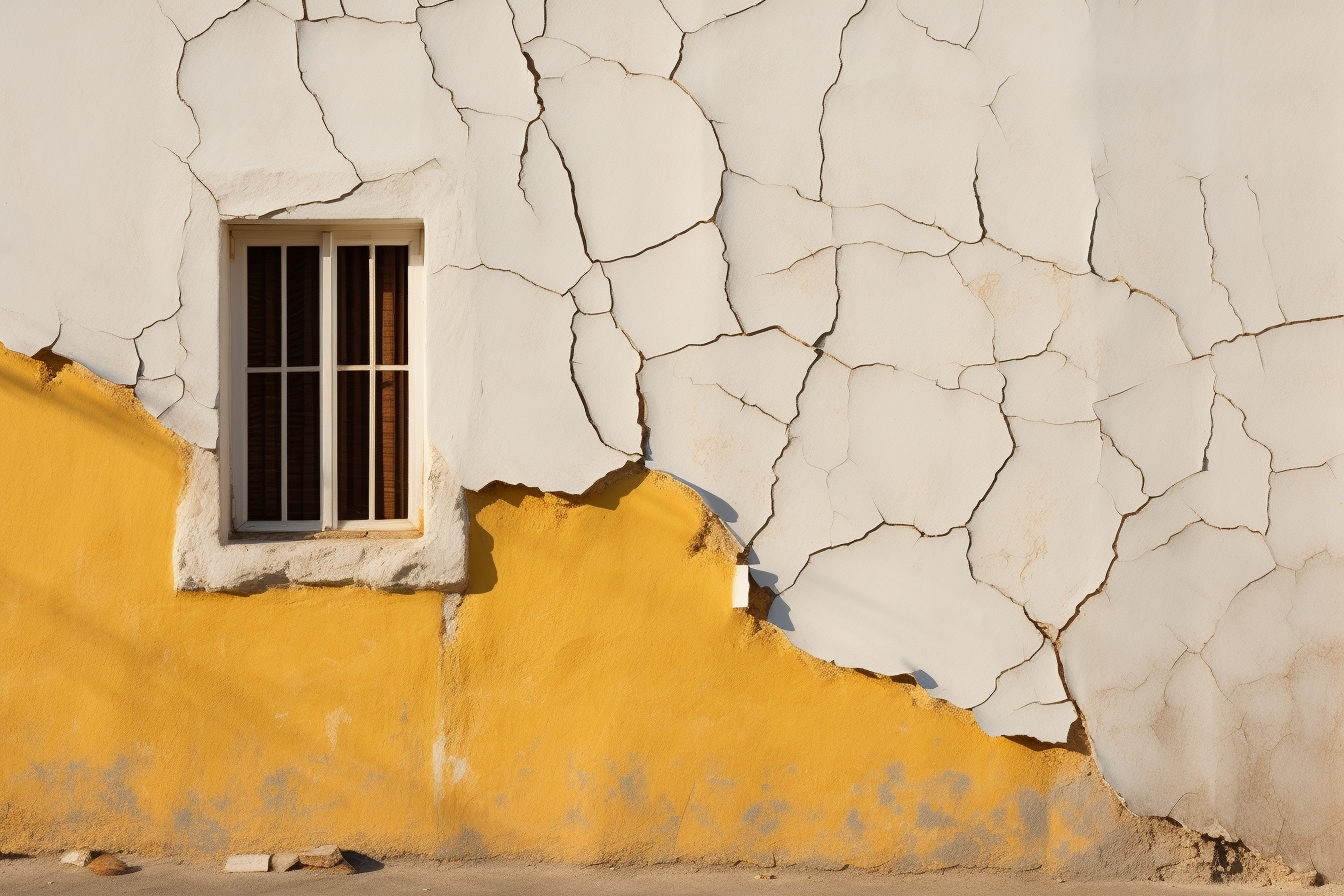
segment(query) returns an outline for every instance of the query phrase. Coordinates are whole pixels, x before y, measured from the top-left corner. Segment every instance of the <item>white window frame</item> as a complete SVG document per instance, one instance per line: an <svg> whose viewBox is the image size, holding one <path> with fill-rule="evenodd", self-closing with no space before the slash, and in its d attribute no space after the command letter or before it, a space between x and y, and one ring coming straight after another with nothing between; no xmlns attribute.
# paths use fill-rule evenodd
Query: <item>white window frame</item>
<svg viewBox="0 0 1344 896"><path fill-rule="evenodd" d="M306 222L302 224L244 224L229 226L224 310L221 316L221 360L228 366L221 373L221 458L230 488L223 503L231 537L289 534L396 532L423 531L424 491L424 254L423 225L419 222ZM322 411L320 441L321 520L314 521L247 521L246 372L247 246L319 246L320 316L320 404ZM373 451L370 455L370 520L336 520L336 371L349 370L408 369L407 520L375 520ZM407 297L408 365L376 365L376 331L372 319L376 308L374 282L375 252L369 251L370 364L337 367L335 320L336 247L353 245L404 245L408 247ZM287 253L281 252L281 346L287 346ZM287 389L281 389L282 483L287 482ZM370 442L375 438L375 379L370 373ZM282 509L287 509L287 486L281 485ZM286 374L290 367L266 368Z"/></svg>

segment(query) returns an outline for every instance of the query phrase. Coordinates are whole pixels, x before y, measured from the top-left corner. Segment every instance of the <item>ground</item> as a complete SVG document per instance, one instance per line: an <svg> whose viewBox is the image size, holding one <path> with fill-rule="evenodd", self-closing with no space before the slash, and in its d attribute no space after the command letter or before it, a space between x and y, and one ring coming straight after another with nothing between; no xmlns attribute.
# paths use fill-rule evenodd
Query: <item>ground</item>
<svg viewBox="0 0 1344 896"><path fill-rule="evenodd" d="M0 893L215 894L345 893L380 894L450 893L462 896L545 893L549 896L652 896L731 896L735 894L862 896L869 894L914 894L918 896L963 896L967 894L1125 896L1219 894L1226 896L1265 889L1232 885L1181 885L1157 882L1058 881L1034 872L947 872L904 874L726 866L668 865L618 868L494 861L460 863L410 859L380 861L364 858L357 863L362 872L353 876L335 876L306 870L283 874L222 874L220 862L185 862L170 858L141 859L123 856L136 871L123 877L107 878L60 864L55 856L10 859L0 862ZM1344 886L1332 885L1312 889L1315 894L1344 894Z"/></svg>

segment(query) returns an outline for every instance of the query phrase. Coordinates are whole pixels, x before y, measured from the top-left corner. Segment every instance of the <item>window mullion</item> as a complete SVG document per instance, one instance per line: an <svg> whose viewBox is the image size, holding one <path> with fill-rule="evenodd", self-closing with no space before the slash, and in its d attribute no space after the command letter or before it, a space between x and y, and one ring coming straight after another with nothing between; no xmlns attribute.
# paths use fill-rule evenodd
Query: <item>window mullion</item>
<svg viewBox="0 0 1344 896"><path fill-rule="evenodd" d="M335 525L335 490L334 486L336 445L334 436L336 415L335 362L335 260L332 232L322 232L321 237L321 248L319 281L320 297L320 408L321 525L323 529L332 529Z"/></svg>
<svg viewBox="0 0 1344 896"><path fill-rule="evenodd" d="M370 244L368 261L369 297L368 305L369 323L369 355L368 394L369 408L367 437L369 446L368 461L368 520L372 521L377 517L375 504L377 463L375 434L377 427L376 413L377 409L376 399L377 327L377 317L376 310L378 303L376 276L376 246Z"/></svg>
<svg viewBox="0 0 1344 896"><path fill-rule="evenodd" d="M280 517L282 521L288 521L288 443L288 379L287 375L288 353L287 330L288 315L287 298L287 262L288 254L287 247L281 246L280 253L280 407Z"/></svg>

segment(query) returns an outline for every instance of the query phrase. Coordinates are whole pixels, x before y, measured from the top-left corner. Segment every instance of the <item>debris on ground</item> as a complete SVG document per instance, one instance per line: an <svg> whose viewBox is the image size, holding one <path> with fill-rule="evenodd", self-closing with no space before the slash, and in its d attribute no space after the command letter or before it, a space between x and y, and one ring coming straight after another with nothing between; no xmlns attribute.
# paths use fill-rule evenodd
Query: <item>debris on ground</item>
<svg viewBox="0 0 1344 896"><path fill-rule="evenodd" d="M223 871L233 873L266 872L270 870L271 854L239 854L228 856Z"/></svg>
<svg viewBox="0 0 1344 896"><path fill-rule="evenodd" d="M755 879L760 880L772 880L776 879L776 875L772 874L765 873L755 874Z"/></svg>
<svg viewBox="0 0 1344 896"><path fill-rule="evenodd" d="M344 861L343 855L338 847L334 845L323 845L298 854L298 861L307 868L331 868Z"/></svg>
<svg viewBox="0 0 1344 896"><path fill-rule="evenodd" d="M109 854L102 854L91 860L87 867L93 873L106 876L118 875L128 873L131 869L119 859Z"/></svg>
<svg viewBox="0 0 1344 896"><path fill-rule="evenodd" d="M297 854L275 854L270 857L270 863L269 870L272 872L283 872L289 870L299 863L299 858Z"/></svg>
<svg viewBox="0 0 1344 896"><path fill-rule="evenodd" d="M61 857L60 862L63 864L73 865L77 867L83 867L89 865L93 858L93 853L89 850L71 850Z"/></svg>

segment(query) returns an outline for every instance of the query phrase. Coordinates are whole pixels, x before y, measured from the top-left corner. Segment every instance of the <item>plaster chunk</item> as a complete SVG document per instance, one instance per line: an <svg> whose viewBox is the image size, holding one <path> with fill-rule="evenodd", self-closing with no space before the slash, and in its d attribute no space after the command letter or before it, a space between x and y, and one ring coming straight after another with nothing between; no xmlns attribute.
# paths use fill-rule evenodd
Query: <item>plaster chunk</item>
<svg viewBox="0 0 1344 896"><path fill-rule="evenodd" d="M1067 293L1065 312L1048 346L1053 350L1063 353L1095 382L1103 395L1115 395L1147 381L1166 368L1189 361L1190 357L1181 340L1176 318L1169 310L1151 298L1130 290L1122 284L1106 283L1095 277L1069 278L1072 287Z"/></svg>
<svg viewBox="0 0 1344 896"><path fill-rule="evenodd" d="M740 12L756 4L760 0L663 0L664 5L675 22L685 32L695 32L711 22Z"/></svg>
<svg viewBox="0 0 1344 896"><path fill-rule="evenodd" d="M702 224L665 244L633 257L603 265L603 270L610 283L615 319L642 355L647 358L667 353L688 345L706 343L721 335L742 332L726 298L722 238L713 224Z"/></svg>
<svg viewBox="0 0 1344 896"><path fill-rule="evenodd" d="M912 525L927 534L941 534L965 524L1013 449L1008 430L996 404L969 392L944 389L916 375L879 366L856 369L850 378L849 456L870 481L873 500L887 523Z"/></svg>
<svg viewBox="0 0 1344 896"><path fill-rule="evenodd" d="M539 120L527 125L513 118L466 113L471 129L466 153L474 206L475 243L482 262L492 268L511 271L548 290L561 293L568 291L592 265L585 252L564 166L544 124Z"/></svg>
<svg viewBox="0 0 1344 896"><path fill-rule="evenodd" d="M834 333L826 340L826 351L851 367L872 363L887 364L954 388L964 367L993 363L994 321L984 304L967 290L949 261L920 254L903 255L880 245L846 246L840 253L838 277L840 302Z"/></svg>
<svg viewBox="0 0 1344 896"><path fill-rule="evenodd" d="M418 7L417 0L341 0L346 16L358 17L379 22L415 23Z"/></svg>
<svg viewBox="0 0 1344 896"><path fill-rule="evenodd" d="M977 32L982 13L982 0L897 0L897 5L904 16L926 30L930 38L966 46Z"/></svg>
<svg viewBox="0 0 1344 896"><path fill-rule="evenodd" d="M933 256L945 256L960 244L942 230L912 220L883 204L864 207L837 207L832 210L834 241L837 246L873 242L901 252L918 252Z"/></svg>
<svg viewBox="0 0 1344 896"><path fill-rule="evenodd" d="M1212 253L1212 276L1225 290L1244 331L1254 333L1285 321L1261 228L1259 202L1249 185L1249 177L1236 177L1224 172L1217 172L1204 179L1202 188L1206 204L1205 224Z"/></svg>
<svg viewBox="0 0 1344 896"><path fill-rule="evenodd" d="M514 31L514 15L505 0L454 0L421 11L418 16L425 50L432 62L435 81L451 92L453 104L460 108L532 121L539 113L533 78L519 49L519 40Z"/></svg>
<svg viewBox="0 0 1344 896"><path fill-rule="evenodd" d="M1062 354L1046 351L1039 355L1001 363L998 367L1006 381L1002 409L1007 415L1045 423L1064 424L1085 422L1097 419L1093 406L1101 397L1096 384Z"/></svg>
<svg viewBox="0 0 1344 896"><path fill-rule="evenodd" d="M958 388L964 389L996 403L1002 405L1005 397L1006 379L999 367L992 365L974 365L963 370L957 382Z"/></svg>
<svg viewBox="0 0 1344 896"><path fill-rule="evenodd" d="M203 404L188 391L166 410L158 415L161 423L191 444L210 451L216 450L218 446L219 426L219 413L214 407Z"/></svg>
<svg viewBox="0 0 1344 896"><path fill-rule="evenodd" d="M1031 620L1060 628L1067 624L1078 605L1102 583L1112 560L1112 545L1122 520L1109 493L1098 483L1103 445L1097 423L1051 424L1010 418L1009 423L1015 449L967 526L971 537L969 559L973 575L1023 606Z"/></svg>
<svg viewBox="0 0 1344 896"><path fill-rule="evenodd" d="M0 292L0 337L10 349L30 353L53 345L61 320L128 340L177 309L176 271L190 196L191 173L180 160L197 142L191 115L175 94L174 79L183 39L154 2L133 2L74 6L48 3L6 6L4 27L0 29L0 99L7 137L0 144L0 248L5 264L5 287ZM107 362L106 357L71 358L92 369Z"/></svg>
<svg viewBox="0 0 1344 896"><path fill-rule="evenodd" d="M213 197L199 181L192 180L190 212L184 227L182 255L177 275L181 306L173 318L184 355L175 369L186 389L200 402L210 407L218 406L219 378L219 306L222 239L219 214Z"/></svg>
<svg viewBox="0 0 1344 896"><path fill-rule="evenodd" d="M679 59L682 33L659 0L550 0L546 5L545 35L572 43L590 56L617 62L629 72L669 76Z"/></svg>
<svg viewBox="0 0 1344 896"><path fill-rule="evenodd" d="M301 79L295 52L295 23L271 8L252 2L225 18L185 48L180 69L179 90L200 123L201 142L188 158L195 173L216 198L223 215L256 215L308 201L338 198L360 183L353 165L338 151L324 123L320 107Z"/></svg>
<svg viewBox="0 0 1344 896"><path fill-rule="evenodd" d="M507 0L512 12L513 26L519 43L526 43L540 36L544 31L546 15L545 0Z"/></svg>
<svg viewBox="0 0 1344 896"><path fill-rule="evenodd" d="M646 361L639 375L639 389L645 400L645 422L649 432L645 462L649 468L666 472L692 487L742 544L747 544L770 516L774 464L787 442L786 426L758 408L747 405L715 384L699 385L675 373L675 354Z"/></svg>
<svg viewBox="0 0 1344 896"><path fill-rule="evenodd" d="M1224 531L1197 522L1173 537L1170 541L1134 560L1116 562L1102 592L1087 602L1061 638L1061 658L1070 690L1088 723L1099 765L1106 778L1126 797L1132 812L1170 816L1206 830L1236 820L1217 811L1212 801L1222 789L1215 780L1237 780L1241 775L1223 764L1224 751L1236 751L1237 743L1227 740L1238 727L1236 710L1202 654L1220 628L1220 621L1239 592L1274 569L1274 562L1261 536L1244 529Z"/></svg>
<svg viewBox="0 0 1344 896"><path fill-rule="evenodd" d="M135 348L141 362L139 374L142 378L155 379L173 374L185 356L180 340L179 330L176 320L172 318L149 325L135 340Z"/></svg>
<svg viewBox="0 0 1344 896"><path fill-rule="evenodd" d="M589 61L591 57L579 48L565 41L549 37L542 36L534 38L523 45L523 49L541 78L561 78L570 70Z"/></svg>
<svg viewBox="0 0 1344 896"><path fill-rule="evenodd" d="M1120 454L1109 437L1103 433L1101 437L1103 444L1100 472L1098 481L1110 494L1115 504L1117 511L1123 515L1132 513L1140 508L1148 499L1142 490L1142 474L1132 461Z"/></svg>
<svg viewBox="0 0 1344 896"><path fill-rule="evenodd" d="M823 204L804 199L793 188L760 184L752 179L728 172L723 179L724 200L716 216L726 246L724 256L728 264L727 288L735 310L748 332L776 325L803 341L814 342L834 323L836 301L835 250L831 248L831 211Z"/></svg>
<svg viewBox="0 0 1344 896"><path fill-rule="evenodd" d="M133 341L100 331L88 329L73 321L67 320L62 323L59 337L51 347L53 353L77 361L93 373L111 383L130 385L135 384L140 364L140 360Z"/></svg>
<svg viewBox="0 0 1344 896"><path fill-rule="evenodd" d="M298 24L299 65L303 80L320 102L324 119L340 151L350 160L363 182L413 170L433 158L459 153L468 135L448 92L433 82L433 70L421 43L419 29L413 25L383 24L347 17L315 23L305 22Z"/></svg>
<svg viewBox="0 0 1344 896"><path fill-rule="evenodd" d="M798 413L797 398L808 370L817 357L815 351L780 331L774 329L748 335L726 336L704 346L691 346L674 353L674 375L688 379L699 385L716 384L733 396L787 425Z"/></svg>
<svg viewBox="0 0 1344 896"><path fill-rule="evenodd" d="M429 369L427 389L443 411L428 418L428 436L460 476L464 488L479 489L493 481L518 482L548 491L581 494L596 480L629 460L626 455L602 443L588 417L571 373L573 303L513 275L484 268L464 270L448 267L430 276L430 293L446 297L428 318L427 341L440 347L442 362Z"/></svg>
<svg viewBox="0 0 1344 896"><path fill-rule="evenodd" d="M987 4L977 24L973 52L982 65L991 95L985 98L990 116L978 146L976 173L985 229L996 240L1025 255L1051 263L1072 274L1087 274L1091 269L1092 228L1098 204L1093 167L1101 151L1097 149L1097 62L1090 10L1086 4L1025 2L1013 4Z"/></svg>
<svg viewBox="0 0 1344 896"><path fill-rule="evenodd" d="M930 39L923 29L903 16L895 0L870 0L846 28L841 48L844 64L828 96L820 130L825 151L822 175L825 202L843 206L885 204L913 220L941 228L958 241L974 242L982 236L974 187L978 139L988 114L984 107L989 101L979 62L965 49Z"/></svg>
<svg viewBox="0 0 1344 896"><path fill-rule="evenodd" d="M1132 561L1169 542L1171 538L1199 520L1199 514L1177 495L1169 492L1151 500L1134 515L1126 519L1116 541L1116 558L1122 561Z"/></svg>
<svg viewBox="0 0 1344 896"><path fill-rule="evenodd" d="M182 380L173 374L156 379L143 378L138 380L135 386L135 393L149 414L157 417L182 397L184 390Z"/></svg>
<svg viewBox="0 0 1344 896"><path fill-rule="evenodd" d="M981 704L992 693L999 673L1028 659L1040 649L1044 639L1016 606L992 589L971 579L966 564L967 535L963 528L933 539L905 526L884 526L857 542L814 555L793 586L773 601L768 620L783 630L796 646L821 659L883 675L912 674L931 695L966 708Z"/></svg>
<svg viewBox="0 0 1344 896"><path fill-rule="evenodd" d="M178 505L174 535L174 585L178 590L259 592L281 585L348 585L460 593L466 585L466 505L461 486L448 463L431 446L426 453L424 532L420 537L404 539L330 538L282 542L262 540L231 540L223 529L219 488L220 464L216 455L198 448L191 449L183 498Z"/></svg>
<svg viewBox="0 0 1344 896"><path fill-rule="evenodd" d="M612 300L611 285L600 264L593 264L589 269L575 284L572 290L572 295L579 311L586 314L603 314L611 311L613 306Z"/></svg>
<svg viewBox="0 0 1344 896"><path fill-rule="evenodd" d="M994 319L994 356L1001 361L1036 355L1047 348L1066 310L1073 306L1077 287L1074 280L1051 266L1022 257L986 239L978 243L958 245L949 256L963 282L989 309Z"/></svg>
<svg viewBox="0 0 1344 896"><path fill-rule="evenodd" d="M1043 643L1031 659L1002 673L990 698L973 709L977 723L989 736L1029 736L1046 743L1063 743L1067 741L1070 728L1078 716L1063 687L1055 652L1049 643Z"/></svg>
<svg viewBox="0 0 1344 896"><path fill-rule="evenodd" d="M162 0L160 6L164 14L170 19L185 40L191 40L205 31L218 19L242 6L246 0Z"/></svg>
<svg viewBox="0 0 1344 896"><path fill-rule="evenodd" d="M258 0L261 2L284 15L294 21L302 20L306 18L303 0Z"/></svg>
<svg viewBox="0 0 1344 896"><path fill-rule="evenodd" d="M763 183L791 186L808 199L821 199L822 145L818 129L823 117L823 99L840 69L841 33L862 4L861 0L835 0L821 4L804 0L771 0L707 25L686 37L676 80L687 89L714 123L729 169Z"/></svg>
<svg viewBox="0 0 1344 896"><path fill-rule="evenodd" d="M1168 368L1144 383L1097 403L1095 409L1104 429L1122 455L1130 459L1143 473L1145 495L1160 495L1177 482L1203 468L1205 450L1211 435L1214 375L1210 360L1206 357Z"/></svg>
<svg viewBox="0 0 1344 896"><path fill-rule="evenodd" d="M1244 430L1244 416L1225 398L1219 394L1214 400L1212 412L1212 432L1205 453L1205 469L1174 485L1169 493L1188 504L1205 521L1220 528L1243 527L1265 534L1269 523L1268 513L1270 469L1270 453L1264 446L1251 439Z"/></svg>
<svg viewBox="0 0 1344 896"><path fill-rule="evenodd" d="M1275 471L1318 465L1344 452L1344 416L1337 412L1344 403L1344 356L1337 348L1344 343L1344 320L1329 320L1281 327L1255 337L1245 337L1216 347L1213 357L1220 392L1246 414L1246 433L1269 448Z"/></svg>
<svg viewBox="0 0 1344 896"><path fill-rule="evenodd" d="M567 72L563 78L543 81L539 87L546 108L544 118L571 175L580 218L591 257L607 262L639 253L711 219L719 199L723 161L712 128L692 99L673 83L650 75L628 75L615 63L594 60ZM590 138L595 132L606 135L598 142Z"/></svg>
<svg viewBox="0 0 1344 896"><path fill-rule="evenodd" d="M1336 456L1320 466L1298 469L1275 473L1270 476L1267 542L1279 566L1300 570L1307 560L1318 554L1326 553L1335 558L1344 558L1344 456Z"/></svg>
<svg viewBox="0 0 1344 896"><path fill-rule="evenodd" d="M574 344L571 365L575 382L594 427L605 444L632 457L641 456L643 432L639 422L639 398L636 391L636 377L642 360L609 314L579 314L573 317Z"/></svg>
<svg viewBox="0 0 1344 896"><path fill-rule="evenodd" d="M319 21L335 17L339 17L345 15L341 0L304 0L304 4L307 11L307 19L311 21Z"/></svg>

